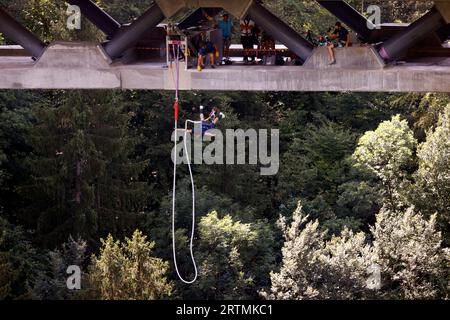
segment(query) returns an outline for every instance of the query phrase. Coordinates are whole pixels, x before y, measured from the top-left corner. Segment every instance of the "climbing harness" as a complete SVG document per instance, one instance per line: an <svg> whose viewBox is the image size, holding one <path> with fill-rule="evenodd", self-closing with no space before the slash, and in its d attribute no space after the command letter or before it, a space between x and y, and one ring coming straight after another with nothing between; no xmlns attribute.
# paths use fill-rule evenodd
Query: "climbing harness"
<svg viewBox="0 0 450 320"><path fill-rule="evenodd" d="M177 172L177 160L176 162L177 150L178 124L179 112L179 93L180 71L180 56L182 41L168 41L168 46L172 44L173 55L170 62L170 66L175 86L174 118L175 138L174 155L173 164L174 162L173 177L172 211L172 244L174 265L177 275L182 282L186 284L192 284L196 282L198 275L197 265L194 257L193 246L195 231L195 220L196 216L195 203L195 184L190 160L187 147L187 135L188 123L198 123L193 121L187 120L185 121L184 142L184 153L186 154L186 158L189 170L192 192L192 227L189 246L191 259L194 267L194 278L190 281L184 279L181 275L178 268L176 253L176 244L175 233L176 229L175 225L176 209L176 184L177 180L176 176ZM172 65L172 58L174 62L176 73L174 77ZM170 55L169 49L166 54Z"/></svg>

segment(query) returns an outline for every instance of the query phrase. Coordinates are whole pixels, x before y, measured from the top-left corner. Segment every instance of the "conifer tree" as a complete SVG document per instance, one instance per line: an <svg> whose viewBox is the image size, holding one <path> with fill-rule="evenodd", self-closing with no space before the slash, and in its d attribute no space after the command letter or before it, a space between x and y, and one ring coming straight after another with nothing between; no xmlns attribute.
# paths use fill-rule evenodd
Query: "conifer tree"
<svg viewBox="0 0 450 320"><path fill-rule="evenodd" d="M227 215L221 218L216 211L202 218L199 227L199 241L197 257L200 272L198 280L192 288L187 288L187 296L203 299L253 299L258 296L257 292L268 284L268 272L272 268L274 261L273 251L274 239L273 233L262 220L254 223L243 223Z"/></svg>
<svg viewBox="0 0 450 320"><path fill-rule="evenodd" d="M158 258L153 257L152 253L154 246L154 242L148 242L146 237L140 231L136 230L131 238L126 238L124 242L116 241L110 234L105 241L102 238L102 246L98 257L93 256L89 271L88 279L91 292L92 298L104 300L155 300L169 297L172 291L172 284L168 282L166 275L168 268L168 263Z"/></svg>
<svg viewBox="0 0 450 320"><path fill-rule="evenodd" d="M54 98L62 102L53 107L51 98L36 106L35 111L37 120L29 138L30 143L34 149L34 153L29 162L29 167L32 173L29 185L21 187L21 193L30 200L30 206L23 211L26 218L34 220L37 234L47 246L64 242L68 235L85 239L90 243L109 233L122 236L135 228L137 215L145 205L145 184L139 181L139 175L146 163L129 159L135 144L128 132L128 115L122 112L121 98L116 93L88 92L75 91L68 93L56 93Z"/></svg>

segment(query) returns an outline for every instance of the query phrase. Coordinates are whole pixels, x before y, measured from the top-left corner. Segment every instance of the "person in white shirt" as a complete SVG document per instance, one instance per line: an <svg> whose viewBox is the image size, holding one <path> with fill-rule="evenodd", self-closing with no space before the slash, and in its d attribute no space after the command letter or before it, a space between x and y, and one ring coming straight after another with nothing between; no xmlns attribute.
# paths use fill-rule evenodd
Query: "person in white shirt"
<svg viewBox="0 0 450 320"><path fill-rule="evenodd" d="M244 63L247 64L249 63L249 58L253 61L255 60L254 45L256 41L255 40L255 35L254 31L255 27L255 23L250 19L247 16L246 18L241 20L240 22L241 32L241 42L243 46L244 52Z"/></svg>

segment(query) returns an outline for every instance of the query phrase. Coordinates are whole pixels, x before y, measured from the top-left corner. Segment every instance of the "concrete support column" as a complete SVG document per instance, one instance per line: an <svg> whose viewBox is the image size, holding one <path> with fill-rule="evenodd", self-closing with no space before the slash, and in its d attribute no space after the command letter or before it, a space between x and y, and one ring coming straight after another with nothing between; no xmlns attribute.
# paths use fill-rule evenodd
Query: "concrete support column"
<svg viewBox="0 0 450 320"><path fill-rule="evenodd" d="M275 39L279 41L285 45L305 62L311 55L313 50L313 45L308 41L264 7L257 3L253 3L249 8L247 13L254 22Z"/></svg>
<svg viewBox="0 0 450 320"><path fill-rule="evenodd" d="M421 18L407 27L402 31L396 34L391 38L385 42L383 44L379 52L382 58L388 60L396 59L406 54L409 49L434 32L445 26L445 22L441 14L434 8Z"/></svg>
<svg viewBox="0 0 450 320"><path fill-rule="evenodd" d="M9 39L20 45L30 53L36 58L39 58L45 50L45 44L29 31L19 23L0 7L0 33L2 33Z"/></svg>
<svg viewBox="0 0 450 320"><path fill-rule="evenodd" d="M356 32L363 41L369 41L373 30L375 29L375 25L369 21L356 10L346 2L342 0L320 0L322 1L317 1L320 5L329 11L340 20Z"/></svg>
<svg viewBox="0 0 450 320"><path fill-rule="evenodd" d="M110 41L104 45L104 49L111 59L117 58L134 45L141 39L143 35L162 21L163 21L165 17L162 11L157 4L153 4L144 14L128 26L114 35Z"/></svg>
<svg viewBox="0 0 450 320"><path fill-rule="evenodd" d="M83 15L90 21L95 25L108 36L111 37L118 31L121 26L122 25L118 22L97 5L97 4L90 0L69 0L70 4L79 6Z"/></svg>

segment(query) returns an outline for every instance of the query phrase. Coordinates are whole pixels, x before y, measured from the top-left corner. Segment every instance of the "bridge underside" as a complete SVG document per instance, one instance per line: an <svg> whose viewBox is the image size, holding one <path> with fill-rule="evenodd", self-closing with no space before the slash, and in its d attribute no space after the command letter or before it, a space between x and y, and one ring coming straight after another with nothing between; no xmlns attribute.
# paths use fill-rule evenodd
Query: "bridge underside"
<svg viewBox="0 0 450 320"><path fill-rule="evenodd" d="M356 47L336 50L338 64L333 66L328 66L326 48L317 48L309 60L302 66L246 66L237 64L198 72L194 69L181 70L181 90L217 90L221 91L240 90L263 91L375 91L398 92L450 92L450 57L420 59L396 66L386 66L372 47ZM137 89L170 90L174 89L173 70L165 68L163 62L141 62L133 64L125 64L111 61L100 45L81 43L56 43L49 46L43 56L35 63L28 57L13 56L0 58L0 88L5 89Z"/></svg>

